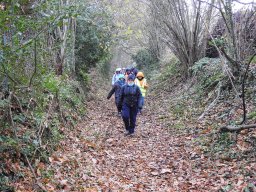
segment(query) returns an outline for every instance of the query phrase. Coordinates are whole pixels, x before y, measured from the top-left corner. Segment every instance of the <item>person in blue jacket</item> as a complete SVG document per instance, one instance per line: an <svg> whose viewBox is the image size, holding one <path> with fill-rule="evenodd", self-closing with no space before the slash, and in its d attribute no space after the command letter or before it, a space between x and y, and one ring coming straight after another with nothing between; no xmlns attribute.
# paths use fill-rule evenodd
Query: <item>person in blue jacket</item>
<svg viewBox="0 0 256 192"><path fill-rule="evenodd" d="M121 68L117 68L112 78L112 87L114 85L117 80L118 82L118 77L121 73L122 69Z"/></svg>
<svg viewBox="0 0 256 192"><path fill-rule="evenodd" d="M118 104L120 99L121 93L121 89L122 87L125 83L125 78L123 74L119 74L118 77L118 79L114 84L112 88L107 97L107 99L110 99L113 94L115 93L115 102L118 112L118 116L121 116L121 107L118 106Z"/></svg>
<svg viewBox="0 0 256 192"><path fill-rule="evenodd" d="M130 135L134 133L136 123L136 119L138 111L138 109L140 109L143 107L138 105L140 105L139 102L142 96L140 89L134 82L135 78L134 74L130 74L128 77L128 79L127 84L126 84L122 87L121 92L120 99L118 105L121 109L122 106L122 116L125 126L125 128L127 132L125 135Z"/></svg>

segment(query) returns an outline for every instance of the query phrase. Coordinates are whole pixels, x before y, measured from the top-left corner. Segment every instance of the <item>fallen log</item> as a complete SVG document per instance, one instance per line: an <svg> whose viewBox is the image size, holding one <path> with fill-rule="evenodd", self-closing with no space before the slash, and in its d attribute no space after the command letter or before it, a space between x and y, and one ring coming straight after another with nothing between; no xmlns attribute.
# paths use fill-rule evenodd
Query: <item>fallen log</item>
<svg viewBox="0 0 256 192"><path fill-rule="evenodd" d="M252 128L256 128L256 124L248 124L250 125L246 125L232 126L224 126L220 128L220 132L233 132L242 130Z"/></svg>

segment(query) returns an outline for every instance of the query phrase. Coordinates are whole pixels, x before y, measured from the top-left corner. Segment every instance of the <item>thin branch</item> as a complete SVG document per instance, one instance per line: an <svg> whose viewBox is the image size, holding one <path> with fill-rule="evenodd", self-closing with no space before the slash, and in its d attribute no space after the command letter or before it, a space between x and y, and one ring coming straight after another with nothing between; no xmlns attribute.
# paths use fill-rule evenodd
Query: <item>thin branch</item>
<svg viewBox="0 0 256 192"><path fill-rule="evenodd" d="M15 98L18 104L22 114L23 113L24 113L22 106L20 101L16 95L12 94L12 97Z"/></svg>
<svg viewBox="0 0 256 192"><path fill-rule="evenodd" d="M38 181L38 178L37 178L34 170L26 154L24 154L25 158L27 162L31 172L32 172L35 182L37 185L38 186L44 191L47 192L47 189L43 186L41 182Z"/></svg>
<svg viewBox="0 0 256 192"><path fill-rule="evenodd" d="M222 88L222 84L223 83L219 82L219 87L217 95L215 99L205 110L200 116L198 119L199 120L201 120L206 114L217 102L219 98Z"/></svg>
<svg viewBox="0 0 256 192"><path fill-rule="evenodd" d="M247 76L250 64L255 56L256 56L256 54L255 52L253 56L252 56L247 64L246 70L243 77L242 84L242 95L241 95L243 103L243 119L241 123L239 124L243 124L246 120L246 110L245 95L245 83Z"/></svg>
<svg viewBox="0 0 256 192"><path fill-rule="evenodd" d="M226 72L229 79L231 83L231 84L235 91L238 96L238 92L233 82L232 77L234 80L234 77L232 73L228 70L226 69L225 64L224 58L223 54L220 54L225 52L224 50L224 52L220 50L220 49L217 45L211 33L210 32L209 25L208 27L204 21L203 23L205 26L212 40L214 46L218 52L218 53L220 56L222 62L221 62L223 66L224 71ZM203 19L202 15L200 13L201 18ZM230 58L231 60L233 59L231 58ZM227 57L226 58L227 60Z"/></svg>
<svg viewBox="0 0 256 192"><path fill-rule="evenodd" d="M39 126L38 135L38 139L40 147L42 145L42 141L41 140L46 126L43 126L43 122L44 118L42 118L42 119ZM46 122L47 121L49 117L50 112L53 106L53 99L55 98L51 98L52 100L50 104L49 103L49 108L45 117Z"/></svg>
<svg viewBox="0 0 256 192"><path fill-rule="evenodd" d="M224 68L224 69L227 74L228 77L231 83L232 87L233 87L236 94L238 97L239 94L232 79L234 79L234 77L232 73L231 73L229 69L226 69L225 65Z"/></svg>
<svg viewBox="0 0 256 192"><path fill-rule="evenodd" d="M10 76L6 70L4 66L4 64L2 64L4 71L4 72L0 70L0 74L1 73L5 75L7 75L8 78L16 84L16 85L20 84L22 83L20 83Z"/></svg>
<svg viewBox="0 0 256 192"><path fill-rule="evenodd" d="M245 3L247 2L242 2L238 0L234 0L232 1L236 2L240 4L247 5L255 5L256 3L253 1L249 2Z"/></svg>
<svg viewBox="0 0 256 192"><path fill-rule="evenodd" d="M25 158L32 173L35 179L37 178L34 170L26 154L24 154Z"/></svg>
<svg viewBox="0 0 256 192"><path fill-rule="evenodd" d="M207 1L200 0L196 0L202 3L206 3L206 4L211 6L217 9L218 10L222 9L221 8L216 6L216 5L212 3L208 3Z"/></svg>
<svg viewBox="0 0 256 192"><path fill-rule="evenodd" d="M21 45L20 47L13 51L15 53L21 49L25 46L31 43L31 42L39 37L39 35L47 31L53 27L55 26L55 21L61 16L59 15L58 14L50 24L46 24L46 26L40 30L37 34L33 35L35 36L33 37Z"/></svg>

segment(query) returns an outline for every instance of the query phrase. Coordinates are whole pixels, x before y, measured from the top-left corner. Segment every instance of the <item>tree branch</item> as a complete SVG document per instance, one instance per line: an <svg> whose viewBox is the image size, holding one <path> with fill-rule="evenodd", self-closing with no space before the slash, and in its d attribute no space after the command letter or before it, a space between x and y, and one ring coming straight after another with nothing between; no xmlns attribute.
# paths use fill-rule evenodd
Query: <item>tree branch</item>
<svg viewBox="0 0 256 192"><path fill-rule="evenodd" d="M217 102L219 98L221 92L222 86L221 82L219 82L219 87L218 91L217 96L214 101L210 104L200 116L198 119L199 120L201 120L205 115Z"/></svg>
<svg viewBox="0 0 256 192"><path fill-rule="evenodd" d="M238 66L237 62L230 57L226 52L223 47L220 49L221 51L229 62L234 65L237 66Z"/></svg>
<svg viewBox="0 0 256 192"><path fill-rule="evenodd" d="M243 119L241 123L239 124L243 124L246 120L246 110L245 95L245 81L246 81L249 68L250 64L255 56L256 56L256 54L255 52L253 56L252 56L247 64L246 70L243 77L242 84L242 93L241 95L243 103Z"/></svg>
<svg viewBox="0 0 256 192"><path fill-rule="evenodd" d="M1 73L5 75L7 75L7 77L17 85L22 84L20 83L10 76L6 70L4 66L5 65L2 65L4 70L4 72L0 70L0 74Z"/></svg>
<svg viewBox="0 0 256 192"><path fill-rule="evenodd" d="M47 189L43 186L41 182L39 182L37 178L34 170L26 154L24 154L26 160L30 169L30 170L32 173L35 180L35 182L37 185L38 186L45 192L47 192Z"/></svg>
<svg viewBox="0 0 256 192"><path fill-rule="evenodd" d="M242 2L238 0L234 0L232 1L236 2L240 4L247 5L255 5L255 2L253 1L246 3L247 2Z"/></svg>
<svg viewBox="0 0 256 192"><path fill-rule="evenodd" d="M220 128L220 132L231 132L240 131L245 129L256 128L256 124L249 124L251 125L247 125L233 126L224 126Z"/></svg>

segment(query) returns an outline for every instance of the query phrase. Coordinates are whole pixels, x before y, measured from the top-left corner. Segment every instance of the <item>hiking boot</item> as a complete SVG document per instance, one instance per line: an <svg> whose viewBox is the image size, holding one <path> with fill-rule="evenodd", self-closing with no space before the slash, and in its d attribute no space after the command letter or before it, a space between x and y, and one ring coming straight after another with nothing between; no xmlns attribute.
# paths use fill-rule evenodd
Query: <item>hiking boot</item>
<svg viewBox="0 0 256 192"><path fill-rule="evenodd" d="M134 133L132 133L128 131L126 131L124 135L125 136L129 136L133 134Z"/></svg>
<svg viewBox="0 0 256 192"><path fill-rule="evenodd" d="M126 130L124 134L124 136L128 136L130 133L130 132Z"/></svg>

